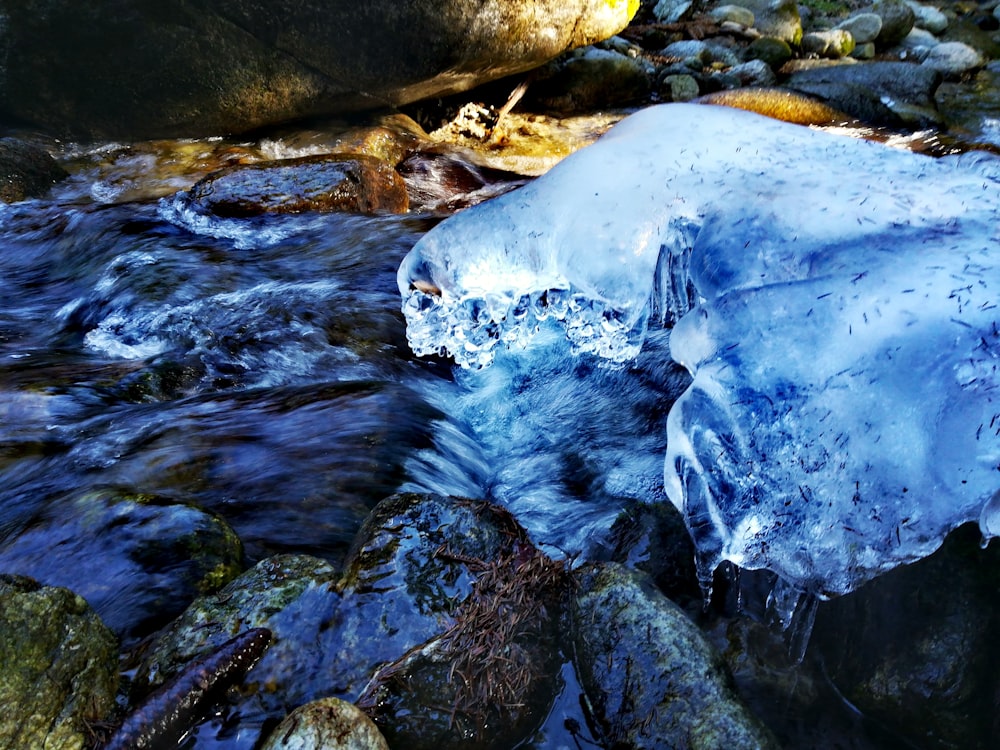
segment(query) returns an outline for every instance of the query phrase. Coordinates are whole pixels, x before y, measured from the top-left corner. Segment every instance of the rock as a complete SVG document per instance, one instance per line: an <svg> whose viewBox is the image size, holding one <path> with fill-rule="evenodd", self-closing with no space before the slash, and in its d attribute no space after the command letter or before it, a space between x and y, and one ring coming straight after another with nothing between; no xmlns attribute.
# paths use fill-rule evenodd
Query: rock
<svg viewBox="0 0 1000 750"><path fill-rule="evenodd" d="M198 595L215 591L234 578L242 568L243 549L239 539L222 518L203 510L150 495L106 490L87 493L54 505L48 515L36 519L27 530L12 536L0 551L0 570L31 576L49 585L68 587L88 601L102 619L120 637L128 641L144 637L181 612Z"/></svg>
<svg viewBox="0 0 1000 750"><path fill-rule="evenodd" d="M940 74L929 67L899 62L878 61L860 65L831 66L798 72L788 78L786 84L789 88L820 97L830 105L840 109L867 123L897 127L902 120L911 122L917 119L925 126L928 120L932 120L935 109L935 93L942 80ZM891 109L885 102L891 102ZM918 117L919 112L926 113Z"/></svg>
<svg viewBox="0 0 1000 750"><path fill-rule="evenodd" d="M693 0L658 0L652 9L653 15L658 22L666 24L675 23L680 21L690 15L690 12L693 5Z"/></svg>
<svg viewBox="0 0 1000 750"><path fill-rule="evenodd" d="M774 70L778 70L792 58L792 50L787 42L776 37L762 36L749 44L744 50L745 59L757 59L766 63Z"/></svg>
<svg viewBox="0 0 1000 750"><path fill-rule="evenodd" d="M369 709L390 740L406 747L443 747L454 741L459 727L472 732L483 742L511 742L515 735L527 736L545 717L558 665L549 664L555 649L551 632L560 607L544 598L558 593L539 584L560 579L562 568L531 548L525 532L507 512L489 504L431 495L399 494L378 504L359 531L342 574L323 560L303 555L285 555L266 559L214 595L200 598L151 644L138 669L135 682L138 692L154 689L181 671L190 661L216 649L233 632L248 628L267 628L273 635L273 643L246 679L251 695L236 698L236 709L251 726L285 717L287 708L329 696L354 701L364 694L379 696ZM483 645L501 647L513 680L530 673L528 681L482 683L482 678L495 676L497 654ZM507 728L501 736L485 738L477 721L484 717ZM460 669L471 681L451 682L452 668ZM393 682L392 674L412 674L412 682ZM523 608L508 597L522 595ZM481 640L470 648L468 638ZM490 688L513 691L490 693Z"/></svg>
<svg viewBox="0 0 1000 750"><path fill-rule="evenodd" d="M902 0L877 0L870 10L882 19L882 28L875 41L877 47L885 48L894 46L903 40L914 26L915 15L912 9Z"/></svg>
<svg viewBox="0 0 1000 750"><path fill-rule="evenodd" d="M741 87L767 87L775 85L777 81L775 73L767 63L761 60L752 60L729 68L728 74L737 78Z"/></svg>
<svg viewBox="0 0 1000 750"><path fill-rule="evenodd" d="M744 6L738 5L720 5L711 9L708 14L710 18L720 24L726 22L733 23L746 28L753 27L755 22L755 18L753 12Z"/></svg>
<svg viewBox="0 0 1000 750"><path fill-rule="evenodd" d="M68 175L45 150L21 139L10 137L0 138L0 201L10 203L44 195L49 191L54 184Z"/></svg>
<svg viewBox="0 0 1000 750"><path fill-rule="evenodd" d="M651 89L651 72L640 59L611 51L591 47L574 52L546 67L528 89L527 101L543 110L564 114L570 114L638 104L647 98Z"/></svg>
<svg viewBox="0 0 1000 750"><path fill-rule="evenodd" d="M299 707L283 720L263 744L260 750L390 750L388 745L373 722L359 709L351 703L335 698L323 698Z"/></svg>
<svg viewBox="0 0 1000 750"><path fill-rule="evenodd" d="M825 125L845 122L851 119L849 115L805 94L782 89L768 88L747 88L709 94L699 99L701 103L734 107L754 112L787 122L805 125Z"/></svg>
<svg viewBox="0 0 1000 750"><path fill-rule="evenodd" d="M876 48L874 42L868 42L866 43L856 45L850 56L855 59L860 60L873 60L876 54Z"/></svg>
<svg viewBox="0 0 1000 750"><path fill-rule="evenodd" d="M915 18L915 25L920 27L936 35L944 32L948 27L949 22L947 16L937 8L910 0L905 0L906 4L913 10Z"/></svg>
<svg viewBox="0 0 1000 750"><path fill-rule="evenodd" d="M995 707L1000 654L994 637L1000 615L996 594L1000 564L1000 547L980 548L980 531L970 524L953 531L934 555L908 566L902 566L870 582L854 593L820 605L810 648L820 654L830 679L857 709L910 741L895 744L936 748L959 747L971 750L994 748L999 727Z"/></svg>
<svg viewBox="0 0 1000 750"><path fill-rule="evenodd" d="M690 75L682 74L672 74L664 77L660 87L661 95L667 100L673 102L686 102L695 99L700 93L699 85L696 79Z"/></svg>
<svg viewBox="0 0 1000 750"><path fill-rule="evenodd" d="M575 650L579 674L593 710L595 724L601 728L608 747L670 747L678 750L693 749L741 748L759 750L777 746L767 730L742 705L730 688L730 679L718 655L683 611L659 592L647 577L615 564L589 564L577 571L578 590L572 610Z"/></svg>
<svg viewBox="0 0 1000 750"><path fill-rule="evenodd" d="M851 16L840 23L835 27L849 32L857 45L862 45L876 41L881 32L883 23L881 16L875 13L859 13Z"/></svg>
<svg viewBox="0 0 1000 750"><path fill-rule="evenodd" d="M961 42L943 42L928 50L921 64L946 76L959 76L984 65L986 61L977 50Z"/></svg>
<svg viewBox="0 0 1000 750"><path fill-rule="evenodd" d="M769 36L778 38L793 46L798 46L802 38L803 30L798 8L795 0L748 0L740 3L754 14L755 20L755 28L764 36Z"/></svg>
<svg viewBox="0 0 1000 750"><path fill-rule="evenodd" d="M209 175L194 185L186 194L187 203L196 213L227 218L246 218L267 213L299 213L309 211L337 211L366 214L385 213L403 213L409 208L405 183L392 166L377 158L356 154L347 155L313 156L229 167Z"/></svg>
<svg viewBox="0 0 1000 750"><path fill-rule="evenodd" d="M133 0L126 9L114 4L84 4L67 0L29 0L5 6L0 43L5 52L0 70L0 111L65 136L130 139L240 132L294 119L362 109L380 108L465 90L485 81L534 68L570 48L591 44L621 31L638 8L639 0L480 0L474 4L426 0L376 0L363 6L344 0L268 4L244 0L215 0L195 5L179 0Z"/></svg>
<svg viewBox="0 0 1000 750"><path fill-rule="evenodd" d="M849 31L842 29L832 29L823 31L815 31L804 34L801 41L802 52L828 58L837 59L849 55L855 47L855 42Z"/></svg>
<svg viewBox="0 0 1000 750"><path fill-rule="evenodd" d="M42 586L32 579L21 576L0 575L0 687L0 702L4 707L0 721L0 748L53 748L77 750L89 745L87 723L103 721L114 707L118 678L118 657L116 639L81 597L64 588Z"/></svg>

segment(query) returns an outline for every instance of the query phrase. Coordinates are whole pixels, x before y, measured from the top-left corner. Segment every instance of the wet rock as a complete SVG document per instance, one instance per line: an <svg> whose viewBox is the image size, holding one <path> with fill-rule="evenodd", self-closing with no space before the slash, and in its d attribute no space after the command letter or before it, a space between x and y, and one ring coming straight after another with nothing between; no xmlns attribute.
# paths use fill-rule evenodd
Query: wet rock
<svg viewBox="0 0 1000 750"><path fill-rule="evenodd" d="M243 551L238 537L220 517L195 507L171 503L167 498L103 489L53 504L24 531L12 537L0 550L0 570L32 576L45 584L70 588L88 601L107 625L124 640L142 638L182 611L198 595L217 590L241 572Z"/></svg>
<svg viewBox="0 0 1000 750"><path fill-rule="evenodd" d="M726 106L747 110L788 122L805 125L814 125L842 123L851 119L849 115L805 94L784 89L764 88L747 88L709 94L699 99L701 103Z"/></svg>
<svg viewBox="0 0 1000 750"><path fill-rule="evenodd" d="M792 58L792 50L787 42L775 37L763 36L751 42L744 50L744 58L760 60L766 63L774 70L778 70Z"/></svg>
<svg viewBox="0 0 1000 750"><path fill-rule="evenodd" d="M408 209L408 199L405 183L392 166L377 158L357 154L351 155L311 156L230 167L205 177L193 186L187 194L188 203L196 212L227 218L245 218L268 213L299 213L307 211L340 211L367 214L382 212L401 213Z"/></svg>
<svg viewBox="0 0 1000 750"><path fill-rule="evenodd" d="M952 77L961 75L984 65L986 61L979 51L962 42L943 42L929 49L921 64L945 76Z"/></svg>
<svg viewBox="0 0 1000 750"><path fill-rule="evenodd" d="M831 29L822 31L814 31L804 34L801 40L801 46L804 53L828 58L837 59L849 55L855 47L855 42L850 32L843 29Z"/></svg>
<svg viewBox="0 0 1000 750"><path fill-rule="evenodd" d="M118 676L117 644L114 637L81 597L64 588L42 586L32 579L20 576L0 575L0 687L0 702L4 706L0 719L0 746L10 748L54 748L78 750L88 744L87 723L101 721L114 707Z"/></svg>
<svg viewBox="0 0 1000 750"><path fill-rule="evenodd" d="M882 18L877 13L857 13L838 24L836 28L849 32L857 45L861 45L876 41L881 32L883 23Z"/></svg>
<svg viewBox="0 0 1000 750"><path fill-rule="evenodd" d="M912 9L902 0L877 0L870 10L882 19L882 27L875 41L877 46L883 48L891 47L901 42L910 32L914 25L915 15Z"/></svg>
<svg viewBox="0 0 1000 750"><path fill-rule="evenodd" d="M567 57L549 65L529 87L526 103L542 110L565 114L570 114L606 108L622 107L639 103L647 98L651 89L651 70L639 59L608 50L591 47L571 53Z"/></svg>
<svg viewBox="0 0 1000 750"><path fill-rule="evenodd" d="M811 647L821 655L828 675L840 690L862 713L901 734L917 747L941 749L957 747L980 750L994 747L1000 728L994 706L1000 683L997 678L1000 656L994 639L1000 613L996 597L1000 564L1000 547L979 548L979 530L969 524L953 532L935 554L910 566L903 566L873 581L852 594L820 605Z"/></svg>
<svg viewBox="0 0 1000 750"><path fill-rule="evenodd" d="M126 6L43 0L32 0L6 6L1 42L5 53L0 73L0 110L60 134L133 139L246 131L278 122L351 110L379 108L464 90L488 80L537 67L568 49L594 43L621 30L638 7L638 0L542 0L483 0L474 4L419 0L379 0L363 5L345 0L269 4L249 1L215 0L195 6L180 0L138 0Z"/></svg>
<svg viewBox="0 0 1000 750"><path fill-rule="evenodd" d="M479 723L484 716L492 723L500 715L512 733L532 731L546 714L537 701L551 700L549 680L553 618L559 613L529 581L560 574L561 568L532 549L524 531L507 512L488 504L430 495L400 494L382 501L364 522L342 573L316 557L284 555L265 560L213 596L201 597L151 645L138 670L135 684L139 693L157 686L182 670L187 663L219 647L233 631L260 626L273 632L273 644L247 678L248 692L236 707L250 724L283 718L290 708L327 696L355 701L364 692L381 696L372 712L392 737L404 737L401 747L457 740L454 728L460 725L484 741ZM472 679L478 674L492 679L500 656L517 666L522 655L527 661L508 673L513 681L529 672L530 680L512 686L502 680L486 683ZM414 681L402 687L389 678L406 672ZM419 720L394 715L405 707ZM414 660L425 652L449 657ZM382 680L371 681L381 666ZM458 670L471 681L456 680Z"/></svg>
<svg viewBox="0 0 1000 750"><path fill-rule="evenodd" d="M352 704L336 698L325 698L304 705L298 708L282 721L261 747L261 750L389 750L389 747L373 722L362 711Z"/></svg>
<svg viewBox="0 0 1000 750"><path fill-rule="evenodd" d="M755 20L755 27L762 35L778 38L793 46L798 46L802 38L803 30L798 8L795 0L747 0L740 3L754 14Z"/></svg>
<svg viewBox="0 0 1000 750"><path fill-rule="evenodd" d="M44 195L49 191L54 184L68 175L45 150L28 142L12 137L0 138L0 201L10 203Z"/></svg>
<svg viewBox="0 0 1000 750"><path fill-rule="evenodd" d="M648 578L614 564L584 566L577 574L579 586L572 611L577 665L598 726L603 730L605 742L615 747L729 748L775 748L774 739L736 698L720 657L682 610L660 593Z"/></svg>

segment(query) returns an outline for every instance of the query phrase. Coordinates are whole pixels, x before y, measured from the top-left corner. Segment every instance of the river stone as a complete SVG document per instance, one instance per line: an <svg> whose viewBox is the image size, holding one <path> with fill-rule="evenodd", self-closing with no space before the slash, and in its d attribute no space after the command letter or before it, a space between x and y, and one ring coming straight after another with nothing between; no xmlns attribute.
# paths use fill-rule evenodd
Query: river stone
<svg viewBox="0 0 1000 750"><path fill-rule="evenodd" d="M1000 656L995 635L1000 624L1000 610L996 595L1000 581L1000 545L981 549L979 528L969 523L951 533L936 553L911 565L902 566L874 580L847 596L820 604L810 648L822 658L827 676L852 705L875 721L910 740L895 745L976 750L995 748L1000 726L996 705Z"/></svg>
<svg viewBox="0 0 1000 750"><path fill-rule="evenodd" d="M405 182L391 165L377 158L361 154L337 155L311 156L230 167L208 175L193 186L187 193L187 204L199 214L230 218L246 218L267 213L282 214L310 211L339 211L365 214L405 212L409 206Z"/></svg>
<svg viewBox="0 0 1000 750"><path fill-rule="evenodd" d="M683 611L664 596L646 576L613 563L586 565L577 572L578 591L572 609L578 670L597 723L610 747L669 747L675 750L760 749L777 747L773 738L739 701L730 687L730 678L719 655Z"/></svg>
<svg viewBox="0 0 1000 750"><path fill-rule="evenodd" d="M390 750L388 745L373 722L359 709L351 703L335 698L323 698L299 707L283 720L263 744L259 750Z"/></svg>
<svg viewBox="0 0 1000 750"><path fill-rule="evenodd" d="M144 637L178 614L199 595L215 591L238 575L242 568L243 550L239 539L221 517L197 508L171 502L163 497L101 489L54 504L21 533L13 536L0 550L0 570L29 575L49 585L68 587L85 599L118 636L128 641Z"/></svg>
<svg viewBox="0 0 1000 750"><path fill-rule="evenodd" d="M528 90L527 101L545 111L568 114L639 104L647 98L651 88L650 71L641 59L609 50L590 47L569 54L543 69Z"/></svg>
<svg viewBox="0 0 1000 750"><path fill-rule="evenodd" d="M78 750L90 744L86 724L104 720L114 707L118 678L117 642L83 598L64 588L42 586L31 578L0 574L0 671L0 748L58 748L62 750Z"/></svg>
<svg viewBox="0 0 1000 750"><path fill-rule="evenodd" d="M837 59L849 55L855 47L855 42L850 32L843 29L836 29L814 31L804 34L801 40L802 51L808 54L812 54L827 58Z"/></svg>
<svg viewBox="0 0 1000 750"><path fill-rule="evenodd" d="M134 139L241 132L297 118L400 105L423 98L466 90L485 81L537 67L566 50L608 38L623 29L640 4L638 0L477 0L459 3L436 0L370 0L362 5L348 0L312 0L263 3L252 0L215 0L194 4L179 0L134 0L128 3L81 3L74 0L27 0L3 3L0 46L5 51L0 71L0 111L65 136Z"/></svg>
<svg viewBox="0 0 1000 750"><path fill-rule="evenodd" d="M793 46L798 46L802 38L803 30L798 8L795 0L746 0L739 3L753 13L755 20L755 28L764 36L769 36L778 38Z"/></svg>
<svg viewBox="0 0 1000 750"><path fill-rule="evenodd" d="M55 183L68 175L44 149L23 140L12 137L0 138L0 201L9 203L45 195Z"/></svg>
<svg viewBox="0 0 1000 750"><path fill-rule="evenodd" d="M929 49L921 64L948 77L959 76L976 68L982 67L986 61L980 52L966 44L961 42L943 42Z"/></svg>
<svg viewBox="0 0 1000 750"><path fill-rule="evenodd" d="M937 8L910 0L905 0L906 4L913 10L915 18L915 25L927 30L934 34L941 34L947 29L949 24L947 16Z"/></svg>
<svg viewBox="0 0 1000 750"><path fill-rule="evenodd" d="M657 0L653 6L652 11L654 17L658 22L668 24L678 22L690 15L691 10L693 6L693 0Z"/></svg>
<svg viewBox="0 0 1000 750"><path fill-rule="evenodd" d="M752 41L743 51L746 60L760 60L776 71L792 58L792 51L790 45L784 40L768 36L763 36Z"/></svg>
<svg viewBox="0 0 1000 750"><path fill-rule="evenodd" d="M737 24L744 27L754 27L755 19L753 12L744 6L738 5L727 4L717 6L710 10L708 14L710 18L718 23L728 22Z"/></svg>
<svg viewBox="0 0 1000 750"><path fill-rule="evenodd" d="M838 24L836 28L848 31L859 46L875 41L881 32L883 23L882 18L876 13L868 12L855 14Z"/></svg>
<svg viewBox="0 0 1000 750"><path fill-rule="evenodd" d="M882 27L875 41L877 46L883 48L891 47L901 42L910 32L914 25L915 15L912 9L902 0L877 0L870 9L882 19Z"/></svg>

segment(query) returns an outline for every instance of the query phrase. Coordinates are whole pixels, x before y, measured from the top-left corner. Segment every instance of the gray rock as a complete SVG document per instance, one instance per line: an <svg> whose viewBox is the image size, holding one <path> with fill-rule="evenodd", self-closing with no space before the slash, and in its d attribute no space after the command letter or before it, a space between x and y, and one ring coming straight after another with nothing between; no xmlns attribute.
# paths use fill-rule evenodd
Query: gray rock
<svg viewBox="0 0 1000 750"><path fill-rule="evenodd" d="M772 37L762 36L749 44L744 51L744 58L749 59L757 59L766 63L774 70L778 70L793 57L790 45L783 40Z"/></svg>
<svg viewBox="0 0 1000 750"><path fill-rule="evenodd" d="M479 0L462 4L437 0L376 0L360 6L348 0L262 3L249 0L215 0L193 5L182 0L135 0L126 5L65 0L30 0L5 4L0 39L4 63L0 68L0 110L60 134L133 139L246 131L290 119L398 104L464 90L491 79L537 67L568 49L593 43L621 31L638 7L638 0Z"/></svg>
<svg viewBox="0 0 1000 750"><path fill-rule="evenodd" d="M83 596L119 637L133 640L145 636L182 611L195 597L218 589L238 575L242 568L243 548L237 536L220 517L194 507L173 503L155 496L113 491L94 491L60 503L52 518L40 518L21 534L13 535L0 552L0 570L31 576L49 585L64 586Z"/></svg>
<svg viewBox="0 0 1000 750"><path fill-rule="evenodd" d="M894 46L903 40L914 26L915 15L912 9L902 0L877 0L870 10L882 19L882 28L876 40L876 46L884 48Z"/></svg>
<svg viewBox="0 0 1000 750"><path fill-rule="evenodd" d="M948 28L949 22L947 16L937 8L910 0L905 0L908 6L913 10L915 18L915 25L927 30L934 34L941 34Z"/></svg>
<svg viewBox="0 0 1000 750"><path fill-rule="evenodd" d="M709 11L709 17L718 23L728 22L737 24L744 27L754 27L755 19L753 12L744 6L728 4L717 6Z"/></svg>
<svg viewBox="0 0 1000 750"><path fill-rule="evenodd" d="M661 85L661 92L670 102L685 102L690 101L697 97L700 92L700 87L696 79L692 76L684 74L672 74L664 76Z"/></svg>
<svg viewBox="0 0 1000 750"><path fill-rule="evenodd" d="M776 747L773 738L740 702L730 688L729 677L718 655L683 611L659 592L647 577L616 564L591 564L577 571L578 591L572 611L578 672L595 715L609 745L617 747L669 747L677 750L721 748L755 750Z"/></svg>
<svg viewBox="0 0 1000 750"><path fill-rule="evenodd" d="M789 78L787 84L790 88L805 90L807 86L811 88L821 84L844 84L868 90L876 99L932 108L935 102L934 94L941 81L941 75L930 69L908 63L878 61L862 65L837 65L798 72Z"/></svg>
<svg viewBox="0 0 1000 750"><path fill-rule="evenodd" d="M739 81L739 86L750 86L767 87L775 85L777 78L771 67L762 60L753 60L734 66L728 71L729 75L735 76Z"/></svg>
<svg viewBox="0 0 1000 750"><path fill-rule="evenodd" d="M755 15L755 27L762 35L779 38L793 46L798 46L802 38L803 30L798 8L795 0L744 0L740 4L748 9Z"/></svg>
<svg viewBox="0 0 1000 750"><path fill-rule="evenodd" d="M856 44L861 45L876 41L881 32L883 23L882 17L875 13L868 12L855 14L838 24L836 28L848 31L852 36Z"/></svg>
<svg viewBox="0 0 1000 750"><path fill-rule="evenodd" d="M12 137L0 138L0 201L8 203L45 195L55 183L68 175L45 150L28 142Z"/></svg>
<svg viewBox="0 0 1000 750"><path fill-rule="evenodd" d="M118 678L117 640L82 598L64 588L44 587L28 577L0 575L0 688L0 748L53 748L77 750L90 745L86 724L104 720L114 707Z"/></svg>
<svg viewBox="0 0 1000 750"><path fill-rule="evenodd" d="M921 64L946 76L957 76L984 65L986 61L979 51L962 42L943 42L928 50Z"/></svg>
<svg viewBox="0 0 1000 750"><path fill-rule="evenodd" d="M862 60L873 60L876 54L876 48L874 42L868 42L866 43L856 45L850 56L855 59Z"/></svg>
<svg viewBox="0 0 1000 750"><path fill-rule="evenodd" d="M803 35L801 45L803 52L827 58L837 59L849 55L855 47L855 42L849 31L841 29L829 29L831 30L814 31Z"/></svg>
<svg viewBox="0 0 1000 750"><path fill-rule="evenodd" d="M651 88L651 69L641 59L612 51L590 47L570 54L543 69L528 90L527 100L547 110L567 114L632 105L646 100Z"/></svg>
<svg viewBox="0 0 1000 750"><path fill-rule="evenodd" d="M674 23L683 19L689 15L693 6L693 0L658 0L652 10L654 16L659 23Z"/></svg>
<svg viewBox="0 0 1000 750"><path fill-rule="evenodd" d="M363 712L351 703L335 698L323 698L299 707L283 720L263 744L260 750L389 750L388 745L376 726Z"/></svg>

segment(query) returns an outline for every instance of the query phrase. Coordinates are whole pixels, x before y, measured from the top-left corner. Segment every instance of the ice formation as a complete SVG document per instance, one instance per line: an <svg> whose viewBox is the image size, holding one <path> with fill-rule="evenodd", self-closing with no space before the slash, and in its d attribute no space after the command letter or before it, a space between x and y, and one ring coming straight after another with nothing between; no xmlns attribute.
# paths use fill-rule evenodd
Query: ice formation
<svg viewBox="0 0 1000 750"><path fill-rule="evenodd" d="M422 238L400 267L399 282L411 345L417 353L448 352L467 367L488 365L497 345L523 343L538 326L560 321L575 348L621 362L636 354L648 323L672 325L671 355L691 371L694 382L669 412L665 483L670 500L685 514L705 580L723 559L746 568L771 570L793 589L826 597L846 592L881 572L931 553L951 528L977 518L986 538L1000 533L1000 263L1000 167L993 157L969 155L938 160L718 107L676 104L644 109L534 183L453 217Z"/></svg>

